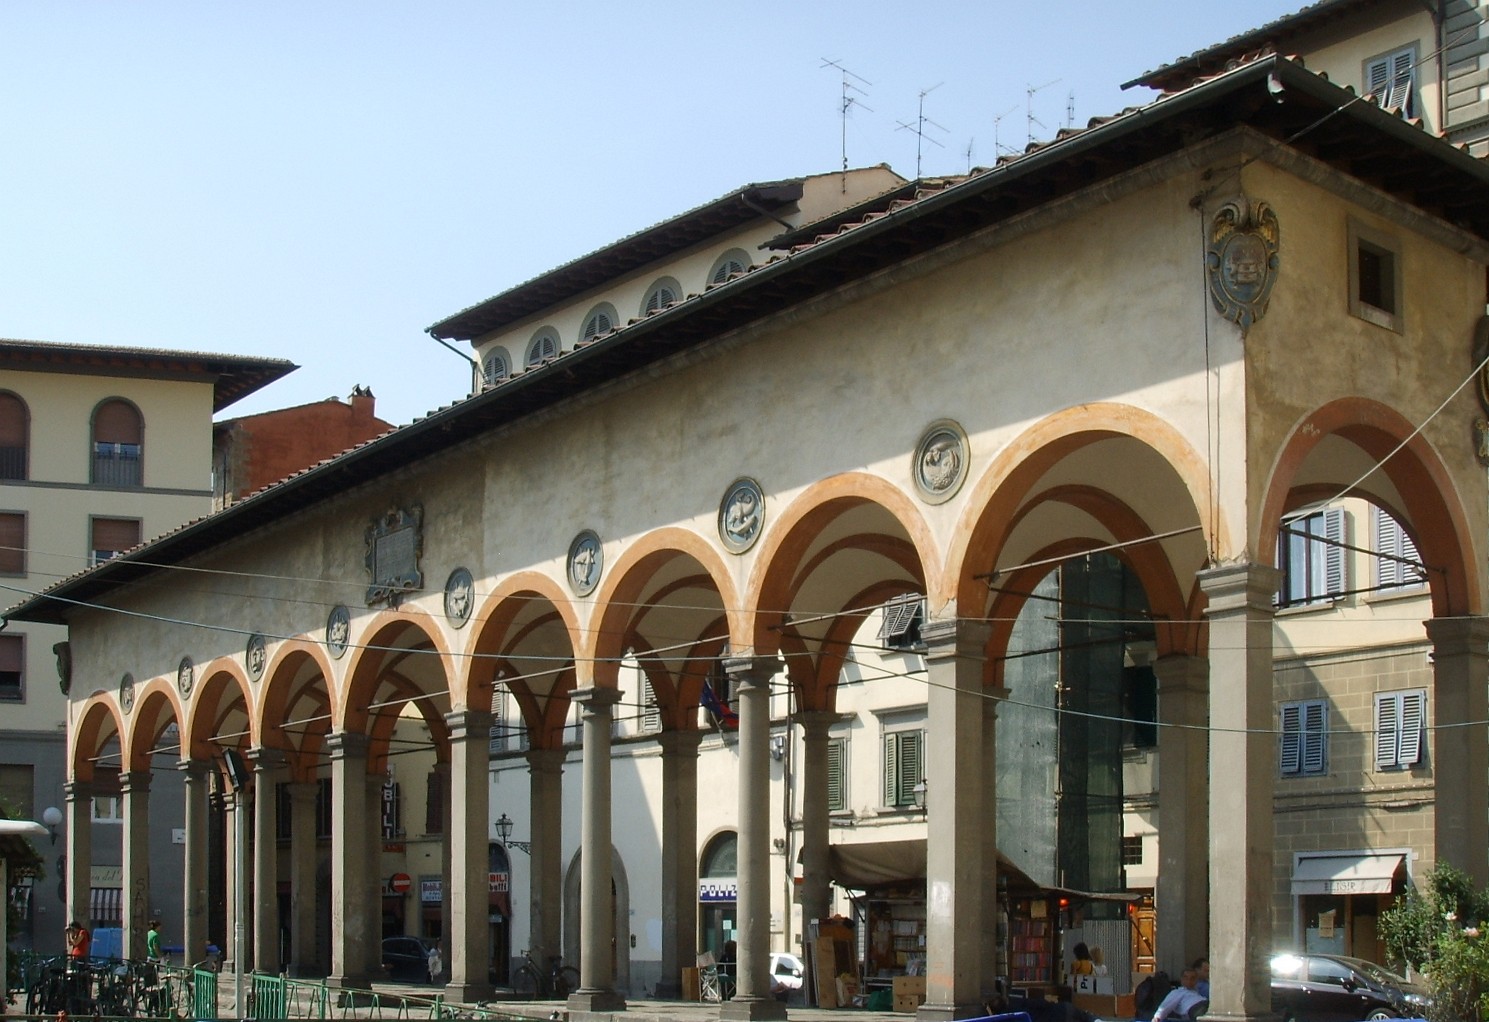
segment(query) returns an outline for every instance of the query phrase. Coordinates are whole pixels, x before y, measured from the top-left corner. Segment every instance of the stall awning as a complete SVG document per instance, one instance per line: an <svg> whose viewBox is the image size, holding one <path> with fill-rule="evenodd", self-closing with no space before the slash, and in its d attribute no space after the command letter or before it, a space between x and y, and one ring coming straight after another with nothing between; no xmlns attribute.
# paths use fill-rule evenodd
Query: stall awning
<svg viewBox="0 0 1489 1022"><path fill-rule="evenodd" d="M853 889L865 889L901 882L924 882L927 865L927 840L922 838L880 842L834 843L830 845L829 872L831 879L840 886ZM1039 890L1038 886L1003 854L998 852L998 870L1000 875L1007 878L1009 890L1016 892Z"/></svg>
<svg viewBox="0 0 1489 1022"><path fill-rule="evenodd" d="M90 892L90 919L94 928L121 926L123 917L123 892L121 888L93 887Z"/></svg>
<svg viewBox="0 0 1489 1022"><path fill-rule="evenodd" d="M1292 895L1349 894L1389 894L1397 889L1397 874L1403 870L1404 855L1397 853L1352 853L1335 855L1308 856L1299 860L1292 878Z"/></svg>

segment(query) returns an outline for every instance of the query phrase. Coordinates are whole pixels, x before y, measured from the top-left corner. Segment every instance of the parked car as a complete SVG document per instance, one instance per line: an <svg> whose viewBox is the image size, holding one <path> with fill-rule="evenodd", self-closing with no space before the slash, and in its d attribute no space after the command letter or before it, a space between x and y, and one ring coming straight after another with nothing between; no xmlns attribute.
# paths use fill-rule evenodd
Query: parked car
<svg viewBox="0 0 1489 1022"><path fill-rule="evenodd" d="M1271 959L1271 985L1272 1011L1286 1022L1352 1022L1356 1019L1421 1018L1431 1003L1425 989L1379 965L1362 959L1335 955L1282 953Z"/></svg>
<svg viewBox="0 0 1489 1022"><path fill-rule="evenodd" d="M771 992L778 998L784 1000L791 998L800 992L804 983L804 967L801 961L795 954L784 952L771 952L770 959Z"/></svg>
<svg viewBox="0 0 1489 1022"><path fill-rule="evenodd" d="M429 983L428 957L433 946L432 942L416 936L395 936L385 938L382 942L382 966L388 979L396 982L417 983Z"/></svg>

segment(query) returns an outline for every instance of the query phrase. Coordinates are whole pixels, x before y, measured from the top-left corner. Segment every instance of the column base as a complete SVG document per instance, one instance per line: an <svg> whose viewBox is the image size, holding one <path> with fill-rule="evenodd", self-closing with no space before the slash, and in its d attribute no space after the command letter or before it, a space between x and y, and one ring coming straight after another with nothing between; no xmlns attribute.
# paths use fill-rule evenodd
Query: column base
<svg viewBox="0 0 1489 1022"><path fill-rule="evenodd" d="M565 1007L571 1014L578 1013L605 1013L625 1011L627 1006L624 996L617 991L609 989L582 989L569 995Z"/></svg>
<svg viewBox="0 0 1489 1022"><path fill-rule="evenodd" d="M1280 1016L1270 1012L1249 1014L1213 1013L1208 1012L1201 1017L1201 1022L1278 1022Z"/></svg>
<svg viewBox="0 0 1489 1022"><path fill-rule="evenodd" d="M371 1003L373 996L371 989L374 976L331 975L326 977L325 982L328 989L338 991L336 1001L337 1005L347 1007Z"/></svg>
<svg viewBox="0 0 1489 1022"><path fill-rule="evenodd" d="M445 1000L463 1004L472 1004L478 1001L489 1001L495 999L495 987L488 982L483 984L474 982L458 983L452 981L443 988L443 993Z"/></svg>
<svg viewBox="0 0 1489 1022"><path fill-rule="evenodd" d="M786 1005L773 997L736 997L721 1004L718 1016L720 1020L730 1020L730 1022L748 1022L784 1020L788 1017Z"/></svg>
<svg viewBox="0 0 1489 1022"><path fill-rule="evenodd" d="M984 1017L988 1014L988 1009L983 1003L959 1004L934 1004L926 1003L918 1007L915 1014L916 1022L950 1022L954 1020Z"/></svg>

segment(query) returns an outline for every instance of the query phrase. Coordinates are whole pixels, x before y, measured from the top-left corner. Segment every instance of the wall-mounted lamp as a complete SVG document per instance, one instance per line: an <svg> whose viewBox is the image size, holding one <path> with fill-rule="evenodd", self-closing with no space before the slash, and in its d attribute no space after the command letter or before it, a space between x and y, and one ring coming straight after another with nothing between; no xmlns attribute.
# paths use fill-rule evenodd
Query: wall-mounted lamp
<svg viewBox="0 0 1489 1022"><path fill-rule="evenodd" d="M770 744L770 753L772 760L779 761L784 758L786 747L786 736L779 734L771 737Z"/></svg>
<svg viewBox="0 0 1489 1022"><path fill-rule="evenodd" d="M514 822L504 811L493 824L503 845L516 848L531 856L531 842L512 840L511 836L514 826Z"/></svg>
<svg viewBox="0 0 1489 1022"><path fill-rule="evenodd" d="M916 807L923 811L926 810L928 799L928 782L924 779L922 779L912 788L914 800Z"/></svg>
<svg viewBox="0 0 1489 1022"><path fill-rule="evenodd" d="M42 815L42 821L49 829L51 845L55 845L58 838L58 826L63 822L63 814L56 806L46 807Z"/></svg>

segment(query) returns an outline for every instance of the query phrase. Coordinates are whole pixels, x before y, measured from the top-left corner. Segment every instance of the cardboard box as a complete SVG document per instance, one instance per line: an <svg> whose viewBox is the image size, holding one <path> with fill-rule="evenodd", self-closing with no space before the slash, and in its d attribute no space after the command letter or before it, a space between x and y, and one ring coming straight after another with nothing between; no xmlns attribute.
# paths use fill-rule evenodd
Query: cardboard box
<svg viewBox="0 0 1489 1022"><path fill-rule="evenodd" d="M895 976L892 982L893 994L897 997L904 995L919 995L923 999L926 992L926 980L924 976Z"/></svg>
<svg viewBox="0 0 1489 1022"><path fill-rule="evenodd" d="M1136 1013L1134 994L1110 995L1077 993L1073 995L1072 1002L1075 1007L1101 1018L1113 1018L1132 1019Z"/></svg>
<svg viewBox="0 0 1489 1022"><path fill-rule="evenodd" d="M897 1013L915 1013L920 1005L924 1003L925 998L924 994L909 994L907 995L896 995L893 999L893 1005L892 1010Z"/></svg>

